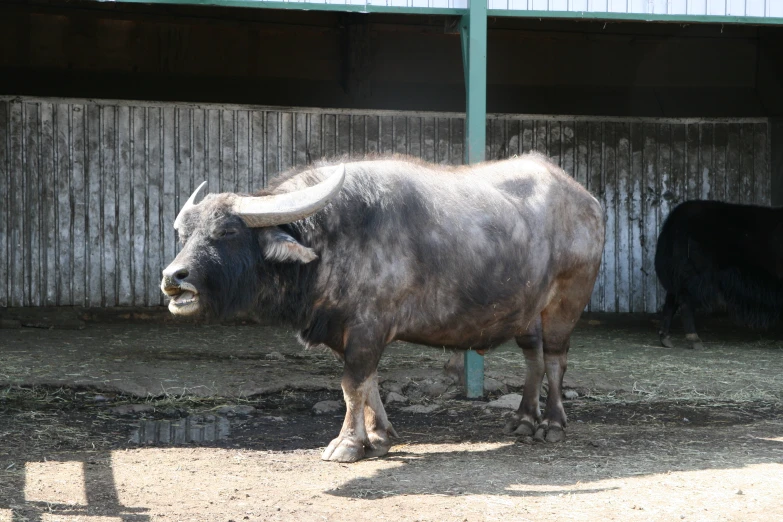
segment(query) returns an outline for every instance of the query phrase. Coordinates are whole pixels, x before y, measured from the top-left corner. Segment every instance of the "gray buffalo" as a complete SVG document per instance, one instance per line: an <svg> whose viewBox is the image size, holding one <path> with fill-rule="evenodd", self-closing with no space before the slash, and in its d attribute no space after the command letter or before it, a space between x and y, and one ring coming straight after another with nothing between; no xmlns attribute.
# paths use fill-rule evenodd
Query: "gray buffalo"
<svg viewBox="0 0 783 522"><path fill-rule="evenodd" d="M544 156L532 154L506 160L459 167L438 166L404 156L319 165L282 174L269 189L253 196L230 193L209 194L196 204L197 188L174 221L183 249L163 272L162 291L170 297L169 310L175 314L220 318L256 316L298 329L300 340L307 346L327 345L345 363L342 384L347 411L341 431L321 455L324 460L347 462L386 454L396 433L384 410L377 383L377 366L386 345L396 340L427 345L484 352L514 338L523 351L527 365L523 401L506 429L552 443L565 438L566 416L560 398L572 330L591 295L604 247L604 220L601 206L585 189ZM545 373L550 387L543 416L539 408L539 391Z"/></svg>

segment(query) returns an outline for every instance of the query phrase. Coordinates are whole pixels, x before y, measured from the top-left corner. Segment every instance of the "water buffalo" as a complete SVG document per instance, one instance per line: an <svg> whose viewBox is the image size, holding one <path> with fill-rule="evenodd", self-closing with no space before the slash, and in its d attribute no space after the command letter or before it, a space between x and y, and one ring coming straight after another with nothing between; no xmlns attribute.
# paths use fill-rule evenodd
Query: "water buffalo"
<svg viewBox="0 0 783 522"><path fill-rule="evenodd" d="M162 291L170 297L169 311L182 315L203 314L219 317L253 314L298 328L301 341L308 346L327 345L345 362L342 384L347 411L341 432L323 452L323 460L350 462L387 453L395 432L386 415L378 389L376 368L386 345L395 340L456 349L487 350L513 338L523 350L528 366L522 404L507 429L548 441L562 440L567 419L560 398L571 333L590 296L602 256L604 225L602 207L585 189L542 155L526 155L519 158L460 167L437 166L413 159L394 157L312 167L281 175L270 190L251 196L229 193L211 194L195 205L196 190L174 221L183 249L163 272ZM548 376L549 390L543 418L539 410L539 392L544 373Z"/></svg>
<svg viewBox="0 0 783 522"><path fill-rule="evenodd" d="M692 348L701 348L701 341L695 327L694 309L698 307L706 311L724 308L737 323L752 327L766 327L778 319L783 311L783 209L709 201L694 200L682 203L672 210L664 223L657 242L655 258L655 268L657 276L666 293L659 336L662 344L667 347L673 346L669 334L672 318L679 307L681 311L686 338Z"/></svg>

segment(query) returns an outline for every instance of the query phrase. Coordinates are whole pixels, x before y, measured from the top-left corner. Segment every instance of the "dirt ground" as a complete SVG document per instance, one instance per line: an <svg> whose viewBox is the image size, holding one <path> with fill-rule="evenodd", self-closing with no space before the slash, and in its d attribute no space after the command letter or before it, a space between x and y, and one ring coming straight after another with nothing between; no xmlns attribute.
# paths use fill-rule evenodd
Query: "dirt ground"
<svg viewBox="0 0 783 522"><path fill-rule="evenodd" d="M566 383L567 441L557 444L537 444L503 435L504 417L512 411L491 401L522 390L524 363L520 351L509 344L486 356L486 398L467 401L443 367L450 352L402 344L389 346L379 369L384 398L393 391L400 400L386 407L400 436L387 457L346 465L320 461L320 451L338 433L345 407L321 401L339 401L340 366L329 352L303 350L289 331L259 326L201 326L134 321L114 323L87 322L85 329L0 328L0 522L65 521L421 520L444 521L515 520L783 520L783 348L781 332L755 333L729 327L717 318L701 328L705 350L689 351L682 336L674 349L659 347L653 318L591 315L580 322L573 338ZM317 403L326 410L320 415L312 410Z"/></svg>

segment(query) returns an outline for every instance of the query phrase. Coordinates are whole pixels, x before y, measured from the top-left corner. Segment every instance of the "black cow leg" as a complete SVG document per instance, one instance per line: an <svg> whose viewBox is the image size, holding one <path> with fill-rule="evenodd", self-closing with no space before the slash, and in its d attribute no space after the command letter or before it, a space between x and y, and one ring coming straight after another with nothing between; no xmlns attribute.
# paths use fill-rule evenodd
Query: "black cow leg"
<svg viewBox="0 0 783 522"><path fill-rule="evenodd" d="M382 422L387 422L377 387L376 369L383 349L381 344L365 341L366 336L355 335L349 337L344 353L345 367L341 384L346 405L346 416L339 436L332 440L321 456L322 460L341 462L355 462L367 456L366 448L370 449L370 455L384 454L390 445L384 441L389 439L387 433L385 438L378 433L385 426ZM374 432L372 441L365 422L368 409L372 412L370 416L371 422L369 428ZM385 444L386 450L381 450Z"/></svg>
<svg viewBox="0 0 783 522"><path fill-rule="evenodd" d="M671 349L673 346L671 339L669 335L672 319L677 310L678 306L677 298L675 294L667 291L665 302L662 313L662 322L659 334L660 341L663 346Z"/></svg>
<svg viewBox="0 0 783 522"><path fill-rule="evenodd" d="M508 422L504 429L505 433L527 436L533 436L541 419L539 400L540 391L545 371L544 362L541 322L540 315L526 333L516 337L517 344L522 348L526 362L526 375L522 401L519 408Z"/></svg>
<svg viewBox="0 0 783 522"><path fill-rule="evenodd" d="M703 347L701 340L696 330L693 304L690 299L686 297L682 300L681 307L684 328L686 333L686 339L689 343L691 349L702 349Z"/></svg>

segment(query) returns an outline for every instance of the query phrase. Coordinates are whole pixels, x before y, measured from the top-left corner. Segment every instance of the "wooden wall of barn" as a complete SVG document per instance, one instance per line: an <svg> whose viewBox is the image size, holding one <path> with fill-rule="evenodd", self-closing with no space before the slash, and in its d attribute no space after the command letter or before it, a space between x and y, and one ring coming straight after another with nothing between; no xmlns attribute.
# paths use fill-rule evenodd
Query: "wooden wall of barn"
<svg viewBox="0 0 783 522"><path fill-rule="evenodd" d="M253 191L290 166L303 165L324 156L373 153L404 153L441 163L462 164L464 118L459 114L350 111L156 103L0 98L0 306L142 306L163 304L158 285L161 271L178 249L172 224L178 209L199 181L208 179L210 191ZM549 155L601 200L607 212L607 238L603 263L590 307L592 311L655 312L663 302L652 266L657 232L669 210L678 202L693 197L762 204L770 204L769 124L766 119L704 120L491 115L487 124L487 158L501 158L535 149Z"/></svg>

